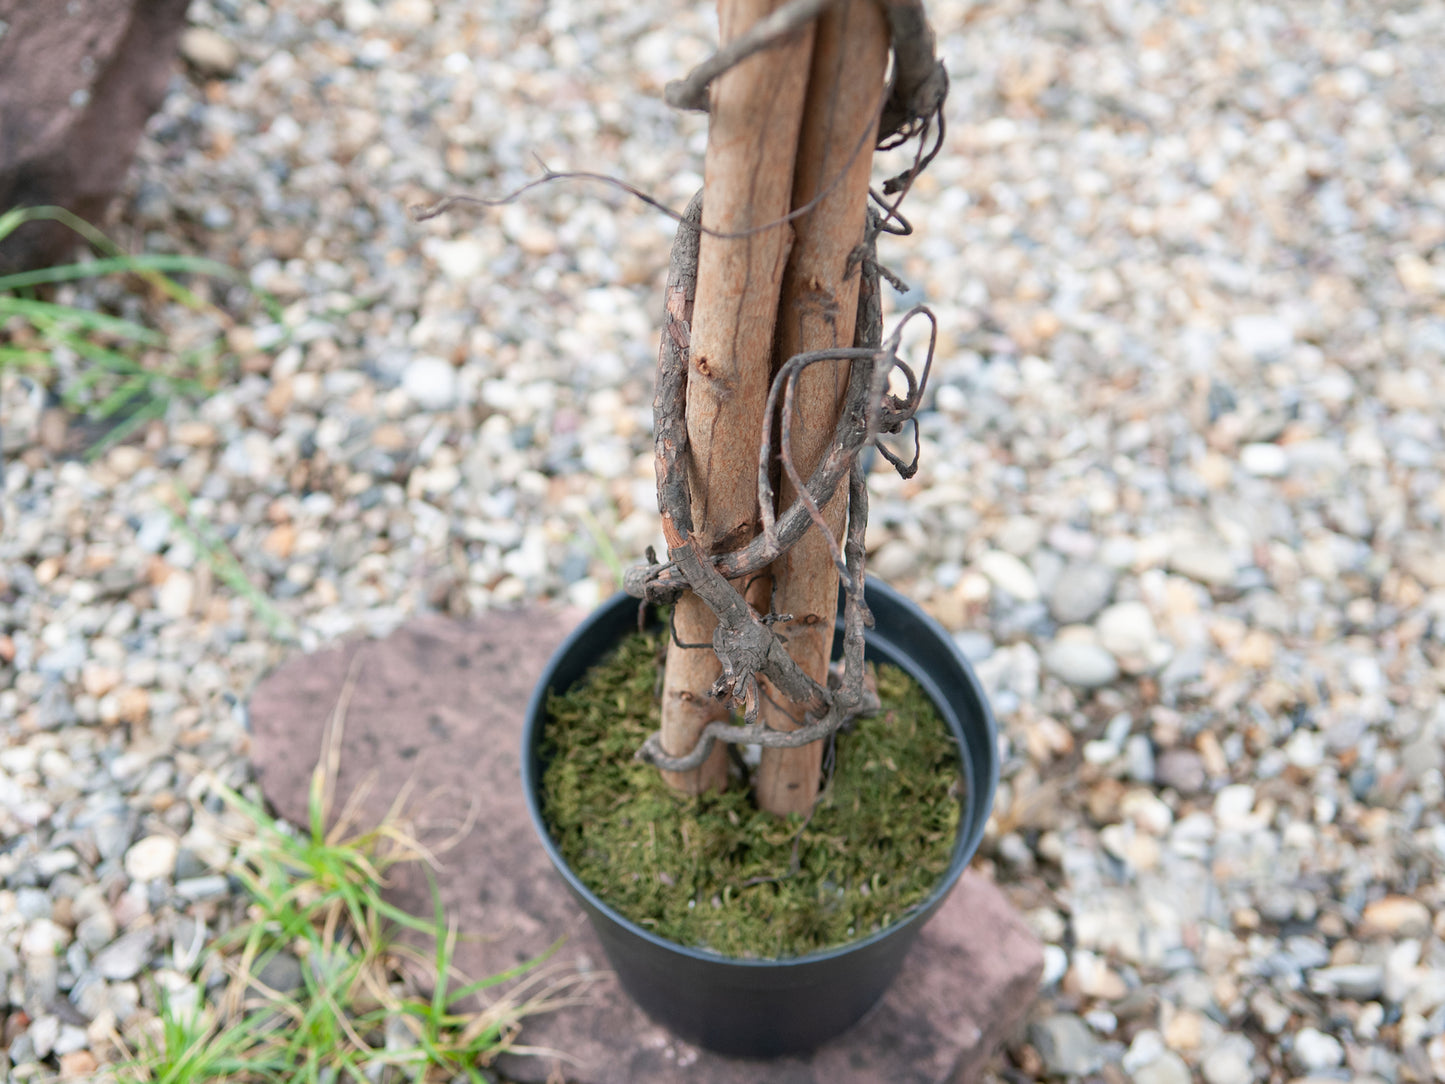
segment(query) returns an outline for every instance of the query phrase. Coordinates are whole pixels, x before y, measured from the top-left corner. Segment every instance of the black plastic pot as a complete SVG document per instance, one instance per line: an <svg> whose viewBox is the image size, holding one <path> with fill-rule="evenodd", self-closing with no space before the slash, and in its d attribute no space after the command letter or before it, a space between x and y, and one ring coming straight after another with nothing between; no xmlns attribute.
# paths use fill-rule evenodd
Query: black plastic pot
<svg viewBox="0 0 1445 1084"><path fill-rule="evenodd" d="M532 820L552 861L585 910L623 987L648 1015L688 1041L726 1055L765 1058L807 1052L850 1027L878 1001L897 974L909 947L963 872L979 844L997 784L996 725L978 681L948 634L906 597L876 581L868 581L865 598L877 622L866 638L868 658L897 665L917 679L939 708L958 741L966 793L951 864L935 890L918 909L886 929L837 949L779 960L739 959L671 943L621 916L578 880L552 842L541 814L539 791L543 766L539 752L548 689L566 690L636 626L638 602L623 593L613 597L572 633L550 661L528 707L522 759L524 787Z"/></svg>

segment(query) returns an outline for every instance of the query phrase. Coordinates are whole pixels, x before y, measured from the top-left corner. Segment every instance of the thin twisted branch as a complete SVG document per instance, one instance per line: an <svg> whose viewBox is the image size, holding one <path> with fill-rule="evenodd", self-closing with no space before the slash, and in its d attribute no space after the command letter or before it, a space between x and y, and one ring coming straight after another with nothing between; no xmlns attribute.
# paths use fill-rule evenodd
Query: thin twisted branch
<svg viewBox="0 0 1445 1084"><path fill-rule="evenodd" d="M761 571L797 542L814 522L807 503L818 509L829 502L863 448L873 442L890 462L911 473L917 464L904 464L877 438L902 431L920 406L936 343L936 319L925 305L910 310L893 334L881 346L844 348L798 354L781 368L769 392L769 411L773 412L784 385L807 365L827 361L851 361L855 363L840 421L825 457L804 486L794 465L790 470L800 494L786 512L774 518L767 510L763 514L763 532L742 549L709 558L709 562L724 579L733 580ZM659 503L670 548L692 530L685 453L685 427L658 415L656 452L659 466ZM651 601L668 602L691 584L671 552L669 563L634 566L624 574L624 587L630 595ZM921 314L934 325L921 377L898 356L899 338L908 321ZM659 372L657 405L664 405L663 388L669 389L668 398L685 398L686 355L663 357ZM760 507L768 510L772 502L770 432L764 439L758 475ZM911 390L902 400L882 390L894 366L903 372ZM664 330L664 355L671 353L669 333ZM780 451L780 458L790 463L791 454Z"/></svg>

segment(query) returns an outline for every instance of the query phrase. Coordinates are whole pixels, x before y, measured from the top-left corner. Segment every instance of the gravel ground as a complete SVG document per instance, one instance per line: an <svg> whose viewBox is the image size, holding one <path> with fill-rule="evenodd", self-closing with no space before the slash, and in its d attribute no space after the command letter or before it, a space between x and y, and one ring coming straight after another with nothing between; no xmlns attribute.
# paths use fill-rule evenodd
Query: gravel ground
<svg viewBox="0 0 1445 1084"><path fill-rule="evenodd" d="M1092 1075L1143 1083L1445 1078L1445 665L1445 440L1436 408L1445 379L1445 3L940 0L931 7L954 82L946 148L909 203L919 234L882 252L939 314L942 335L915 480L873 475L872 570L925 602L978 664L1004 727L1004 781L981 863L1006 887L1047 946L1047 982L1028 1032L995 1065L1007 1077ZM245 268L285 306L283 326L249 314L229 337L244 359L239 379L92 463L64 455L66 429L31 382L5 377L4 534L0 544L0 977L12 1074L87 1074L111 1055L106 1035L143 1019L157 984L184 986L188 953L228 906L226 827L206 788L247 778L243 701L254 680L285 653L435 609L462 615L537 598L590 606L615 587L607 546L631 562L658 536L650 447L651 377L670 222L606 189L561 183L502 210L412 223L405 208L457 189L497 194L549 167L608 170L681 207L700 182L703 120L666 110L659 91L709 49L709 12L613 1L473 4L419 0L196 0L187 62L141 148L118 231L131 245L208 254ZM277 614L247 599L166 512L178 482ZM199 334L196 316L169 314L177 335Z"/></svg>

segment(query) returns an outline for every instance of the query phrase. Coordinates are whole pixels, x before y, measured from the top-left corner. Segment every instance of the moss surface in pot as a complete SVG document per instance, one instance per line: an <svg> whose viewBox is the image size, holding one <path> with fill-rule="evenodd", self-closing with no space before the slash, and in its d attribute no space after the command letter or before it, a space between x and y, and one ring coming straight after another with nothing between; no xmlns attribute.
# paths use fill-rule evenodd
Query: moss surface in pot
<svg viewBox="0 0 1445 1084"><path fill-rule="evenodd" d="M922 689L901 670L887 665L876 671L881 710L839 733L824 784L810 816L777 817L761 810L741 785L690 797L672 790L653 766L633 759L632 753L658 723L657 685L662 635L634 634L567 693L550 695L544 743L543 807L553 839L577 876L604 901L637 924L679 944L739 957L783 958L833 948L887 927L926 899L950 863L960 815L960 758L955 742Z"/></svg>

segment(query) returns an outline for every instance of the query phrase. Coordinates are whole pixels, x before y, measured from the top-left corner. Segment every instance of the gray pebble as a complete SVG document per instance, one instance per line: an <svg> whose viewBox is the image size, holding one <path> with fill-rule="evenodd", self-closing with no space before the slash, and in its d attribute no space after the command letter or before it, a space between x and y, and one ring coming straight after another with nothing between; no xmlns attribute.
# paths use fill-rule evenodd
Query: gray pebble
<svg viewBox="0 0 1445 1084"><path fill-rule="evenodd" d="M1249 1009L1255 1016L1264 1032L1269 1035L1278 1035L1287 1026L1292 1014L1290 1009L1267 991L1261 989L1249 999Z"/></svg>
<svg viewBox="0 0 1445 1084"><path fill-rule="evenodd" d="M1273 314L1246 314L1234 318L1230 325L1231 334L1245 352L1258 361L1280 357L1294 342L1294 331L1287 321Z"/></svg>
<svg viewBox="0 0 1445 1084"><path fill-rule="evenodd" d="M175 894L186 900L196 901L224 896L229 890L228 879L219 873L176 881Z"/></svg>
<svg viewBox="0 0 1445 1084"><path fill-rule="evenodd" d="M1163 751L1157 755L1155 763L1155 781L1159 786L1172 788L1184 795L1193 795L1202 792L1208 779L1202 757L1192 749L1171 748Z"/></svg>
<svg viewBox="0 0 1445 1084"><path fill-rule="evenodd" d="M1080 688L1091 689L1111 684L1119 678L1118 666L1112 654L1100 645L1081 640L1060 640L1048 645L1042 656L1045 669L1066 683Z"/></svg>
<svg viewBox="0 0 1445 1084"><path fill-rule="evenodd" d="M1033 573L1041 595L1052 609L1051 597L1066 569L1065 559L1059 554L1051 549L1043 547L1033 550L1028 559L1029 567Z"/></svg>
<svg viewBox="0 0 1445 1084"><path fill-rule="evenodd" d="M1311 973L1308 980L1310 990L1318 995L1343 997L1358 1001L1368 1001L1379 997L1384 987L1384 969L1381 965L1359 964L1319 968Z"/></svg>
<svg viewBox="0 0 1445 1084"><path fill-rule="evenodd" d="M1331 959L1329 948L1321 941L1311 937L1301 936L1292 936L1285 941L1285 952L1299 969L1308 970L1325 967ZM1278 912L1286 919L1294 914L1294 903L1291 899L1287 901L1287 909Z"/></svg>
<svg viewBox="0 0 1445 1084"><path fill-rule="evenodd" d="M148 964L154 939L154 931L148 927L122 935L96 954L93 960L94 970L102 977L113 980L124 980L134 978Z"/></svg>
<svg viewBox="0 0 1445 1084"><path fill-rule="evenodd" d="M919 564L919 557L916 547L905 539L895 538L884 543L868 560L868 570L870 575L875 575L881 580L888 583L909 579L917 575Z"/></svg>
<svg viewBox="0 0 1445 1084"><path fill-rule="evenodd" d="M414 359L407 365L402 375L401 386L408 396L421 407L428 410L443 410L452 406L456 401L458 391L456 368L442 358L423 356Z"/></svg>
<svg viewBox="0 0 1445 1084"><path fill-rule="evenodd" d="M215 30L205 27L191 26L181 35L180 52L186 60L206 75L223 78L234 72L239 60L239 51L233 42Z"/></svg>
<svg viewBox="0 0 1445 1084"><path fill-rule="evenodd" d="M963 630L953 634L954 643L967 660L973 663L980 662L988 658L993 654L995 647L993 639L987 633L977 630Z"/></svg>
<svg viewBox="0 0 1445 1084"><path fill-rule="evenodd" d="M1156 761L1152 742L1145 734L1131 734L1127 740L1125 747L1126 770L1129 778L1137 782L1148 784L1156 781Z"/></svg>
<svg viewBox="0 0 1445 1084"><path fill-rule="evenodd" d="M101 950L116 937L116 919L111 918L110 911L98 911L81 919L75 927L75 938L92 955Z"/></svg>
<svg viewBox="0 0 1445 1084"><path fill-rule="evenodd" d="M49 894L42 889L31 887L21 887L16 893L15 908L22 918L28 921L51 918L53 905Z"/></svg>
<svg viewBox="0 0 1445 1084"><path fill-rule="evenodd" d="M1095 1072L1102 1067L1104 1060L1100 1045L1088 1025L1077 1014L1057 1013L1035 1022L1029 1026L1029 1040L1042 1057L1046 1071L1053 1075L1070 1076Z"/></svg>
<svg viewBox="0 0 1445 1084"><path fill-rule="evenodd" d="M129 847L134 835L134 826L132 818L125 816L108 815L101 818L92 826L92 831L98 851L103 859L114 860L122 858Z"/></svg>
<svg viewBox="0 0 1445 1084"><path fill-rule="evenodd" d="M303 986L302 964L295 956L283 951L273 955L264 963L256 974L258 981L267 987L284 994L294 993Z"/></svg>
<svg viewBox="0 0 1445 1084"><path fill-rule="evenodd" d="M1222 546L1216 545L1192 545L1179 548L1170 555L1169 566L1172 571L1212 587L1227 586L1233 582L1236 574L1236 566Z"/></svg>
<svg viewBox="0 0 1445 1084"><path fill-rule="evenodd" d="M1070 562L1060 572L1049 595L1048 602L1051 614L1061 625L1087 623L1108 604L1114 592L1116 577L1114 570L1104 565L1090 562Z"/></svg>
<svg viewBox="0 0 1445 1084"><path fill-rule="evenodd" d="M36 1063L39 1059L32 1041L28 1033L19 1036L10 1044L9 1049L5 1052L12 1066L24 1066Z"/></svg>
<svg viewBox="0 0 1445 1084"><path fill-rule="evenodd" d="M1050 628L1050 622L1046 605L1041 601L1000 604L1002 599L997 599L993 615L993 628L997 639L1005 642L1024 637L1035 639L1045 636Z"/></svg>
<svg viewBox="0 0 1445 1084"><path fill-rule="evenodd" d="M58 1017L52 1014L46 1014L32 1021L26 1033L33 1047L36 1059L48 1058L54 1050L60 1032L61 1022Z"/></svg>
<svg viewBox="0 0 1445 1084"><path fill-rule="evenodd" d="M89 1020L94 1020L100 1013L109 1009L111 992L105 981L93 973L86 973L78 977L69 994L70 1001L81 1014Z"/></svg>

